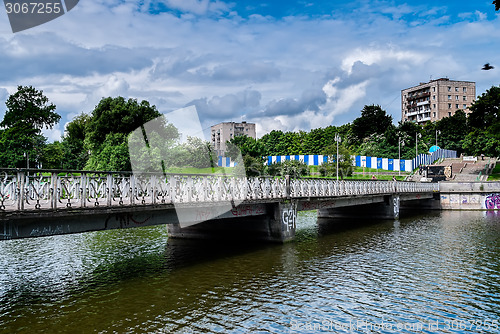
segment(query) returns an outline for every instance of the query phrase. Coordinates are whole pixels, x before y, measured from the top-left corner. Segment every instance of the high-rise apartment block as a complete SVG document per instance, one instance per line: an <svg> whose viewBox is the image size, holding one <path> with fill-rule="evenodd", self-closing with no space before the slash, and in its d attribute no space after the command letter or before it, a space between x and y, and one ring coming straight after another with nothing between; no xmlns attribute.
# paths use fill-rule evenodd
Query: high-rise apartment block
<svg viewBox="0 0 500 334"><path fill-rule="evenodd" d="M243 135L256 139L256 132L254 123L247 123L245 120L240 123L232 122L226 122L220 123L216 125L211 126L211 143L215 150L217 155L224 156L226 149L226 142L231 140L232 138Z"/></svg>
<svg viewBox="0 0 500 334"><path fill-rule="evenodd" d="M475 82L450 80L447 78L441 78L436 80L432 80L427 83L421 83L417 86L401 90L402 121L411 121L419 123L423 123L429 121L436 121L448 116L452 116L458 110L462 110L466 113L470 112L469 108L474 101L476 96Z"/></svg>

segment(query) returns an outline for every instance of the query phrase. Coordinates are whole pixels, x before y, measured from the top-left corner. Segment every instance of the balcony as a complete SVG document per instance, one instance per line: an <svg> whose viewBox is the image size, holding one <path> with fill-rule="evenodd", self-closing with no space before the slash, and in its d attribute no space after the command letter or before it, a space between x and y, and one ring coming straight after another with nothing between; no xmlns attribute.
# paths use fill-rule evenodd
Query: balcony
<svg viewBox="0 0 500 334"><path fill-rule="evenodd" d="M407 115L408 117L412 116L416 116L418 113L418 111L411 111L413 112L408 112Z"/></svg>
<svg viewBox="0 0 500 334"><path fill-rule="evenodd" d="M409 101L419 99L419 98L430 97L431 93L429 92L420 92L422 93L418 93L412 96L408 96L407 100Z"/></svg>

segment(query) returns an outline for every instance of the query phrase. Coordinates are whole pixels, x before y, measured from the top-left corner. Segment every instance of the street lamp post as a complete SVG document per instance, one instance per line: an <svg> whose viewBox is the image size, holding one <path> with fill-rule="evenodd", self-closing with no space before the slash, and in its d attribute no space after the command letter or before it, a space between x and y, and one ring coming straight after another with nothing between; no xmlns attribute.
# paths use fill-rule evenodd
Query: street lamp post
<svg viewBox="0 0 500 334"><path fill-rule="evenodd" d="M337 146L336 163L336 174L337 182L339 179L339 142L341 142L341 137L337 134L335 135L335 139Z"/></svg>
<svg viewBox="0 0 500 334"><path fill-rule="evenodd" d="M28 170L29 168L29 154L28 152L24 152L24 157L26 157L27 167Z"/></svg>
<svg viewBox="0 0 500 334"><path fill-rule="evenodd" d="M436 130L436 144L434 145L438 146L438 135L442 134L441 133L441 131L440 130Z"/></svg>
<svg viewBox="0 0 500 334"><path fill-rule="evenodd" d="M416 134L416 158L415 163L417 163L418 157L418 138L421 138L421 134L417 133Z"/></svg>
<svg viewBox="0 0 500 334"><path fill-rule="evenodd" d="M399 169L398 167L399 172L399 176L401 176L401 146L404 146L404 141L401 140L401 137L399 137Z"/></svg>

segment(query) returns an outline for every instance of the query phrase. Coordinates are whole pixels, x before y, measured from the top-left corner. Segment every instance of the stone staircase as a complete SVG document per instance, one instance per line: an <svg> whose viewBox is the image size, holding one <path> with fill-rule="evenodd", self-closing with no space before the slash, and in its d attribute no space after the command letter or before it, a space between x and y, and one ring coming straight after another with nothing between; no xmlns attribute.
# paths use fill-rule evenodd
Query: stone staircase
<svg viewBox="0 0 500 334"><path fill-rule="evenodd" d="M479 156L477 161L462 161L462 159L446 159L434 165L437 166L452 166L452 177L445 181L463 182L486 181L493 168L495 167L496 162L496 158L489 158L485 157L483 161ZM416 173L410 176L407 180L416 182L420 182L423 175L421 176L418 171Z"/></svg>

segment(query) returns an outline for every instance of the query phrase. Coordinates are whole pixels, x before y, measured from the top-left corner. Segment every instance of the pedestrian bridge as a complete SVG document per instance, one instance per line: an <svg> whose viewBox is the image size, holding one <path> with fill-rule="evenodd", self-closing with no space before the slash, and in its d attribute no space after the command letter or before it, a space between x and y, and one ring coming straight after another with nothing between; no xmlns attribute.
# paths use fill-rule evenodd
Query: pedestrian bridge
<svg viewBox="0 0 500 334"><path fill-rule="evenodd" d="M123 172L114 172L0 169L0 240L54 235L120 228L167 224L170 236L184 238L235 238L242 237L284 242L293 239L295 232L295 222L297 211L306 210L318 210L319 217L334 217L340 215L358 216L362 213L381 218L398 218L401 201L431 200L438 191L438 184L388 181L339 181L331 179L276 177L241 177L218 174L203 175L183 174L135 174Z"/></svg>

